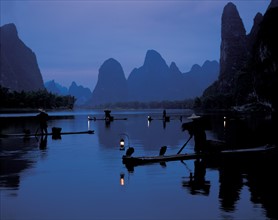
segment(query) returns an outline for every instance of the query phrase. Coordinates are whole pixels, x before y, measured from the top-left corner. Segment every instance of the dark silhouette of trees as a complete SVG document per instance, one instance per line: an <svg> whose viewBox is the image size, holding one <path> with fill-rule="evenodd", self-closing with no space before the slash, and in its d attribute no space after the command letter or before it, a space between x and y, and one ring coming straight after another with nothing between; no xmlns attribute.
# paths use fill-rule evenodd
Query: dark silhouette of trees
<svg viewBox="0 0 278 220"><path fill-rule="evenodd" d="M73 108L74 104L76 100L74 96L66 95L68 96L61 96L48 92L45 90L32 91L28 92L24 91L19 92L15 91L11 91L7 88L0 86L0 108L42 108L46 109L61 108Z"/></svg>

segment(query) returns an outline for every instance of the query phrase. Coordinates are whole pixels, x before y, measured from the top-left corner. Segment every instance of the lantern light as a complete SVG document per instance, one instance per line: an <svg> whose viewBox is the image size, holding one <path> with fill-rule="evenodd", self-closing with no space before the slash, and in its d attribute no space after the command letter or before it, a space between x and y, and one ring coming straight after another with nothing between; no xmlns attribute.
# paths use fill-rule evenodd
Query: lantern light
<svg viewBox="0 0 278 220"><path fill-rule="evenodd" d="M125 148L125 143L123 137L120 141L120 150L124 150Z"/></svg>
<svg viewBox="0 0 278 220"><path fill-rule="evenodd" d="M120 176L120 185L123 186L125 185L124 178L124 173L121 173Z"/></svg>

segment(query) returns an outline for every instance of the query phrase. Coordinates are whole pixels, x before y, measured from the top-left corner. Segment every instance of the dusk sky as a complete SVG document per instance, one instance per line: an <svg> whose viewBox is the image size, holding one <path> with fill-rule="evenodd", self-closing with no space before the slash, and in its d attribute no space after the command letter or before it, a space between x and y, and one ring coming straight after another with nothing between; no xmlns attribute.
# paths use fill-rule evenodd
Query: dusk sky
<svg viewBox="0 0 278 220"><path fill-rule="evenodd" d="M61 1L57 0L20 0L16 1L10 0L1 0L1 11L0 24L14 23L17 27L19 37L35 53L44 81L55 79L55 81L67 87L74 81L93 90L97 81L98 71L105 60L113 58L120 62L127 78L133 68L142 67L147 50L153 49L160 53L169 66L173 60L182 72L188 72L193 64L201 65L207 60L215 60L219 61L221 36L220 34L222 13L224 6L230 1L218 0L211 1L207 0L181 0L177 1L173 0L124 0L120 1L116 0L94 0L65 0ZM248 34L252 26L254 18L257 12L265 13L270 0L237 0L232 2L236 5Z"/></svg>

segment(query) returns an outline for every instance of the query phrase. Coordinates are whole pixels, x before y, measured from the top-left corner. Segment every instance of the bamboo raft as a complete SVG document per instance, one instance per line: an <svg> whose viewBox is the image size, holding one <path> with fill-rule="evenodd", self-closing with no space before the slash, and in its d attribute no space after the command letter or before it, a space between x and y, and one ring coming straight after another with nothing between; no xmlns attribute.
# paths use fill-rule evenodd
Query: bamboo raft
<svg viewBox="0 0 278 220"><path fill-rule="evenodd" d="M90 130L86 131L72 132L59 132L61 133L52 132L44 134L38 133L29 133L31 134L26 133L10 134L0 134L0 138L18 137L33 137L45 135L49 136L58 135L66 135L83 134L94 134L94 130Z"/></svg>
<svg viewBox="0 0 278 220"><path fill-rule="evenodd" d="M109 122L117 120L127 120L127 118L115 118L111 119L101 118L88 117L88 120L91 121L95 121L100 120Z"/></svg>
<svg viewBox="0 0 278 220"><path fill-rule="evenodd" d="M109 118L109 120L102 118L95 118L97 119L92 118L88 118L88 120L93 121L100 120L105 121L109 121L122 120L127 120L127 118L117 118L110 120Z"/></svg>
<svg viewBox="0 0 278 220"><path fill-rule="evenodd" d="M128 156L124 155L122 158L122 162L123 164L136 166L137 165L142 165L152 163L157 163L171 161L178 161L195 159L199 159L211 157L231 156L236 155L247 155L260 153L267 152L271 152L276 149L277 149L277 146L273 145L265 145L265 146L253 148L239 149L224 150L217 152L198 153L178 154L169 155L149 156L142 156L136 157Z"/></svg>

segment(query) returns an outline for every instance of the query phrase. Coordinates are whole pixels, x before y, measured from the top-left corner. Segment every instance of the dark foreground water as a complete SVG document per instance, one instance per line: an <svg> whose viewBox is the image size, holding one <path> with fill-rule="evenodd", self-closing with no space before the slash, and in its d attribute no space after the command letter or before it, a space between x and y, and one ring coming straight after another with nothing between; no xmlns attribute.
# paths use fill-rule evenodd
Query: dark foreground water
<svg viewBox="0 0 278 220"><path fill-rule="evenodd" d="M127 120L116 120L108 124L101 120L91 121L87 120L88 115L98 118L103 118L103 111L84 111L50 112L49 130L53 127L61 127L63 131L85 131L89 129L94 130L96 134L87 134L65 135L58 139L46 138L0 138L0 155L1 163L0 184L1 190L0 219L52 220L115 219L148 219L174 219L277 219L278 215L277 204L277 154L267 155L257 158L233 158L223 161L176 161L159 164L146 165L127 169L121 159L125 151L120 150L119 142L122 137L125 141L126 146L131 146L135 148L134 156L147 155L157 155L161 146L166 145L168 148L166 154L175 154L190 136L186 132L181 132L181 124L188 121L187 117L193 113L188 110L172 111L166 110L170 117L170 122L165 123L161 120L162 110L144 111L112 111L112 115L117 119L127 118ZM221 114L209 115L211 125L207 133L208 139L229 141L233 148L263 145L269 142L273 127L269 126L269 117L232 117ZM23 129L29 129L35 133L38 127L33 114L22 114L6 115L2 114L0 118L1 134L21 133ZM194 141L192 139L182 152L193 152ZM190 173L200 176L193 183L189 181ZM154 120L148 124L147 115L153 116Z"/></svg>

